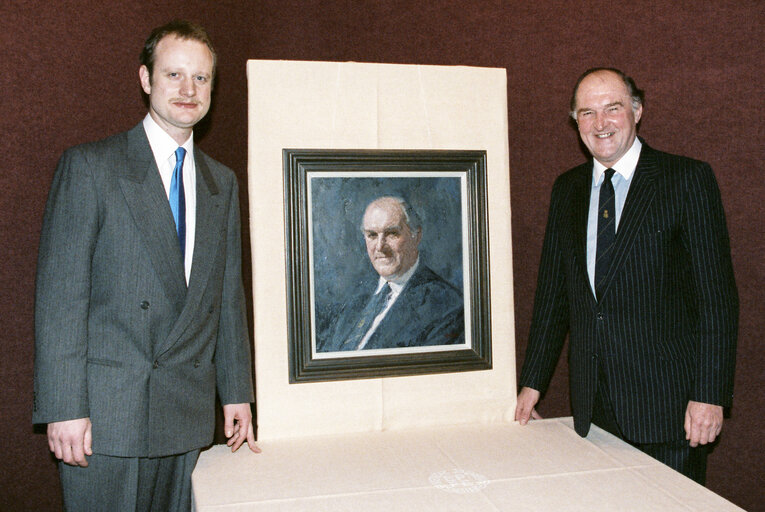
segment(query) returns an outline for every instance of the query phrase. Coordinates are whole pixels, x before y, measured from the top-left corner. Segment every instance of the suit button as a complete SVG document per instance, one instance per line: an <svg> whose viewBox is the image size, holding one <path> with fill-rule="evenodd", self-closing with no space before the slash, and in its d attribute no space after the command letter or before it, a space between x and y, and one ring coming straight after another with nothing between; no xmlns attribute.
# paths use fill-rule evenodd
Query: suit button
<svg viewBox="0 0 765 512"><path fill-rule="evenodd" d="M598 321L603 321L604 319L604 315L601 313L597 313L596 317Z"/></svg>
<svg viewBox="0 0 765 512"><path fill-rule="evenodd" d="M201 365L200 364L199 360L195 360L193 366L195 367L193 368L197 368Z"/></svg>
<svg viewBox="0 0 765 512"><path fill-rule="evenodd" d="M153 364L153 368L156 369L159 367L159 363L156 359Z"/></svg>
<svg viewBox="0 0 765 512"><path fill-rule="evenodd" d="M151 304L147 301L142 301L140 305L140 307L144 310L145 310L149 309L150 305Z"/></svg>

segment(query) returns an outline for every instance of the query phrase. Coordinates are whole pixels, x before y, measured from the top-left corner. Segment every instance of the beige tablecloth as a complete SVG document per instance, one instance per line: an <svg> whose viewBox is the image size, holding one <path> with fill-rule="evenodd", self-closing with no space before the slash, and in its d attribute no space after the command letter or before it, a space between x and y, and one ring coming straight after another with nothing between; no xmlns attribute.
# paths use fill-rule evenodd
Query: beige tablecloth
<svg viewBox="0 0 765 512"><path fill-rule="evenodd" d="M244 447L234 454L223 444L202 453L192 479L196 511L270 511L367 512L412 511L416 512L471 511L611 511L620 510L661 511L715 511L742 510L733 504L594 426L587 439L575 434L571 418L538 420L525 427L514 424L465 426L267 441L259 444L264 452L256 456Z"/></svg>

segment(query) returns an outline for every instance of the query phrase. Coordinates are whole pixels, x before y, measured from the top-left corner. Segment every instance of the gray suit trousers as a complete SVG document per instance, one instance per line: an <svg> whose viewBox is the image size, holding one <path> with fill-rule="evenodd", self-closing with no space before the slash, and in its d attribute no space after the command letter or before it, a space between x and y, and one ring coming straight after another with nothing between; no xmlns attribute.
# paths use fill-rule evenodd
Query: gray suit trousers
<svg viewBox="0 0 765 512"><path fill-rule="evenodd" d="M89 465L85 468L59 463L65 510L69 512L134 512L187 512L191 510L191 475L198 459L199 449L183 454L165 457L147 458L115 457L95 454L88 457Z"/></svg>

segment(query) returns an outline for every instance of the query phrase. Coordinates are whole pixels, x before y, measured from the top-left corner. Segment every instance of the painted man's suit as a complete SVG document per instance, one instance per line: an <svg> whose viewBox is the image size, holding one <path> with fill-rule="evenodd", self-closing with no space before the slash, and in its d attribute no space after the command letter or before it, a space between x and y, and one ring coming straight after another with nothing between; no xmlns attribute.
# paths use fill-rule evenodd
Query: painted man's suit
<svg viewBox="0 0 765 512"><path fill-rule="evenodd" d="M464 343L464 309L462 295L457 289L424 265L420 264L411 277L363 349L400 348ZM319 350L324 352L329 351L356 350L356 346L349 346L346 342L350 339L374 290L365 291L353 298L341 309L325 339L320 341Z"/></svg>
<svg viewBox="0 0 765 512"><path fill-rule="evenodd" d="M559 357L567 333L569 337L569 363L571 402L576 431L584 437L589 430L600 367L603 373L615 418L625 438L636 443L661 443L684 439L684 415L689 400L729 407L732 399L738 312L738 301L731 262L728 234L719 191L711 168L705 163L656 151L644 143L621 217L602 299L597 303L588 281L586 250L587 219L592 179L592 160L560 176L553 187L547 227L542 252L532 324L520 385L545 391Z"/></svg>
<svg viewBox="0 0 765 512"><path fill-rule="evenodd" d="M140 124L128 132L68 150L60 160L45 211L37 271L34 423L44 423L91 417L93 453L124 457L152 457L183 453L208 445L213 440L216 388L223 404L252 402L249 344L240 271L240 227L236 178L231 171L195 148L197 192L195 244L190 279L186 287L183 261L169 204L144 128Z"/></svg>

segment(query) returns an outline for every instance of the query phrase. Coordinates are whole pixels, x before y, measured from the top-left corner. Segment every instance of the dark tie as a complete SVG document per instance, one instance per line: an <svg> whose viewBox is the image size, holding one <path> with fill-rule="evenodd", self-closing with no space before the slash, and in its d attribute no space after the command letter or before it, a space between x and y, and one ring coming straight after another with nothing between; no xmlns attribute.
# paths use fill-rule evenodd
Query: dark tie
<svg viewBox="0 0 765 512"><path fill-rule="evenodd" d="M613 185L611 179L615 173L614 169L608 168L605 172L605 178L600 190L599 201L597 231L597 243L595 269L595 277L594 275L596 297L599 301L602 296L606 275L610 267L612 251L615 240L615 196Z"/></svg>
<svg viewBox="0 0 765 512"><path fill-rule="evenodd" d="M385 308L390 298L392 291L390 285L386 282L377 294L373 295L360 316L359 320L350 335L341 348L341 350L356 350L370 328L375 319Z"/></svg>
<svg viewBox="0 0 765 512"><path fill-rule="evenodd" d="M186 237L185 214L185 196L183 182L183 164L186 151L183 147L178 147L175 152L176 160L171 182L169 197L170 205L175 223L182 256L185 256L185 243Z"/></svg>

